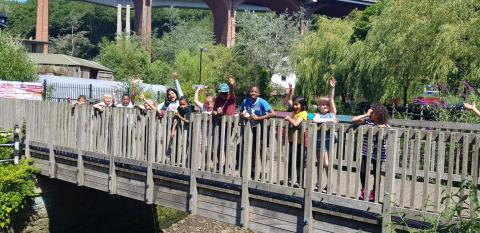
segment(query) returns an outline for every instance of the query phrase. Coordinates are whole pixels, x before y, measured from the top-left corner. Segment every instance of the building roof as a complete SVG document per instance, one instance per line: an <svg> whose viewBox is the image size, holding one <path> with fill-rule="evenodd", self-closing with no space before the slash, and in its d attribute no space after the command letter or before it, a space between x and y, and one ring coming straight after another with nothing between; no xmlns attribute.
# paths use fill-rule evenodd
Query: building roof
<svg viewBox="0 0 480 233"><path fill-rule="evenodd" d="M32 53L27 54L33 62L38 65L49 65L72 66L80 66L109 72L113 72L112 70L96 62L83 59L71 56L60 54L52 54Z"/></svg>

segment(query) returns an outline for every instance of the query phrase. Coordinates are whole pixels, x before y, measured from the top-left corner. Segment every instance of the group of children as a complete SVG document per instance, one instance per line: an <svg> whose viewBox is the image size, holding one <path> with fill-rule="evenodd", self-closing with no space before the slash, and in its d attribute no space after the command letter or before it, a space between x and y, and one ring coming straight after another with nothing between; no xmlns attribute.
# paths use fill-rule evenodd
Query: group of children
<svg viewBox="0 0 480 233"><path fill-rule="evenodd" d="M284 117L290 128L288 138L290 144L294 142L293 136L295 131L302 123L309 120L316 123L337 122L337 112L334 100L336 81L333 77L328 83L329 87L329 95L318 99L318 112L308 115L307 98L300 96L293 97L294 90L290 83L287 89L286 104L292 111L291 115ZM170 135L175 136L178 129L187 130L191 114L195 110L184 95L175 72L172 76L176 88L167 88L165 101L157 105L153 100L146 99L144 95L139 95L145 104L138 106L143 113L154 109L158 116L162 118L167 111L175 112L175 118ZM218 84L216 97L208 95L203 103L199 99L199 93L207 87L199 86L195 89L194 102L195 106L203 113L212 114L214 121L218 122L219 117L226 115L236 115L236 97L234 92L235 76L229 75L227 83ZM238 113L244 118L250 121L252 127L262 126L263 120L278 116L266 99L260 98L261 92L260 86L254 85L249 88L249 97L243 100ZM372 104L366 114L353 117L352 122L358 125L365 125L383 127L388 127L389 114L384 106L377 104ZM105 95L102 102L96 104L92 106L99 111L103 111L105 107L121 107L134 108L135 91L132 96L124 95L120 104L115 104L111 95ZM322 147L326 148L322 163L324 169L328 170L329 165L328 156L328 147L335 139L330 137L328 132L323 146L320 133L317 137L317 155L319 155ZM361 174L361 180L362 188L360 192L360 199L365 198L365 183L366 165L368 161L364 158L362 163ZM377 143L373 143L372 161L380 160L384 161L386 157L386 148L385 143L380 150L381 157L377 159ZM297 154L296 167L299 172L302 155L300 148L303 135L298 132L297 144L289 147L297 146ZM288 174L294 186L299 186L297 177L292 177L291 165L289 167ZM362 150L362 156L367 157L367 139L365 137ZM86 96L80 96L76 105L87 103ZM254 150L251 167L255 168L256 155ZM369 196L370 202L375 199L374 187ZM373 161L373 173L375 178L377 166ZM133 91L134 89L139 80L133 80ZM292 164L292 151L290 151L289 164ZM253 130L254 142L256 137L256 130Z"/></svg>

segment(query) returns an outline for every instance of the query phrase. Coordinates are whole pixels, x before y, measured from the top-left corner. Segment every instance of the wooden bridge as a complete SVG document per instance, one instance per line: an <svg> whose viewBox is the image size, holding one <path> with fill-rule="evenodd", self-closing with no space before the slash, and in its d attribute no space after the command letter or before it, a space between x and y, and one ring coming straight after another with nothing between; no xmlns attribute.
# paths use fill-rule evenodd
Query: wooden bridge
<svg viewBox="0 0 480 233"><path fill-rule="evenodd" d="M360 230L371 232L387 231L393 220L400 218L408 221L411 226L420 226L424 219L434 217L449 208L452 202L441 198L459 192L460 182L466 180L479 184L478 156L480 141L480 125L414 121L392 121L392 128L358 127L347 124L304 124L298 129L291 129L283 119L271 119L254 127L236 117L226 117L217 120L208 115L193 114L190 123L173 138L170 132L173 116L168 115L160 119L152 112L144 114L135 109L107 109L102 113L97 113L89 106L79 106L73 110L71 105L62 103L0 99L0 127L11 128L16 124L24 126L24 138L25 156L32 159L42 175L146 202L174 208L262 232L356 232ZM360 167L363 158L378 164L377 179L367 173L366 196L375 183L375 198L373 202L359 199L360 181ZM379 148L385 142L387 149L387 161L371 160L374 141ZM327 134L332 138L329 148L322 147L316 152L317 134L321 135L323 145ZM327 150L330 163L326 173L320 164ZM361 155L365 137L368 142L368 158ZM294 134L292 143L288 140L289 131ZM373 165L367 162L366 171L372 170ZM473 200L467 199L466 205ZM326 186L326 192L321 191Z"/></svg>

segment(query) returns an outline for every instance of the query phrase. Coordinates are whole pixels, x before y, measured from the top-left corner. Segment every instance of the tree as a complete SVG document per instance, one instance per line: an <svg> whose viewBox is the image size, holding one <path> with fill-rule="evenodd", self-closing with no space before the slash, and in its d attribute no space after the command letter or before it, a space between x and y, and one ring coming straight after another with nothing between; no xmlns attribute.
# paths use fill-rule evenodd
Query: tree
<svg viewBox="0 0 480 233"><path fill-rule="evenodd" d="M349 41L353 31L351 21L347 20L320 18L316 23L319 30L308 35L294 49L291 56L296 68L298 78L296 91L303 96L310 96L327 95L328 91L327 83L330 78L334 77L338 80L337 93L350 93L355 92L354 83L349 82L349 68L351 54Z"/></svg>
<svg viewBox="0 0 480 233"><path fill-rule="evenodd" d="M96 47L91 44L90 40L86 37L87 33L86 31L82 31L71 34L60 35L56 37L51 39L51 43L52 47L50 52L53 53L66 54L71 56L83 58L88 59L90 51Z"/></svg>
<svg viewBox="0 0 480 233"><path fill-rule="evenodd" d="M185 50L191 52L199 50L199 49L213 44L213 38L211 22L206 20L204 20L194 23L188 23L181 21L175 21L179 19L172 19L171 24L171 31L164 34L162 38L153 40L153 50L152 55L154 60L173 61L178 53Z"/></svg>
<svg viewBox="0 0 480 233"><path fill-rule="evenodd" d="M144 45L142 43L140 38L134 37L127 39L123 37L115 41L109 41L105 40L100 43L100 53L97 59L101 64L113 70L115 76L115 80L126 81L130 77L134 77L143 78L149 64L149 57Z"/></svg>
<svg viewBox="0 0 480 233"><path fill-rule="evenodd" d="M24 47L21 42L5 32L1 31L0 32L0 79L5 80L17 81L21 81L25 82L32 81L36 79L35 75L36 73L35 67L33 63L29 58Z"/></svg>
<svg viewBox="0 0 480 233"><path fill-rule="evenodd" d="M235 48L236 52L246 60L251 61L252 64L260 65L268 70L268 75L270 78L272 74L277 72L288 73L291 69L288 59L291 49L301 37L299 28L301 23L299 19L303 15L292 15L284 14L278 15L271 13L260 14L252 12L247 12L239 15L238 20L238 26L240 29L237 35L237 39Z"/></svg>
<svg viewBox="0 0 480 233"><path fill-rule="evenodd" d="M362 87L370 100L385 100L402 96L405 103L413 96L422 92L424 85L444 82L453 83L462 79L478 79L480 66L478 36L478 28L480 17L480 2L476 0L452 0L446 1L426 0L418 1L399 0L388 2L380 15L371 17L371 27L358 55L356 67L358 75L362 77Z"/></svg>

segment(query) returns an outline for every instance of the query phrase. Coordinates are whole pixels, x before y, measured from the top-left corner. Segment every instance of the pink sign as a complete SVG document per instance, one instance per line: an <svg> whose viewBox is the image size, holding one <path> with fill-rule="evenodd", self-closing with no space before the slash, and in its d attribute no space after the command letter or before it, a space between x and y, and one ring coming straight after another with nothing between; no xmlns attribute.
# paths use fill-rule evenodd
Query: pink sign
<svg viewBox="0 0 480 233"><path fill-rule="evenodd" d="M0 98L26 99L29 100L42 100L43 86L41 83L19 82L13 81L0 81Z"/></svg>

